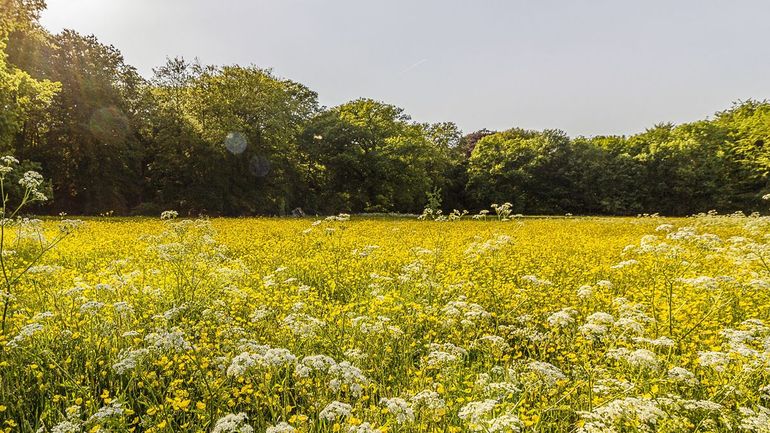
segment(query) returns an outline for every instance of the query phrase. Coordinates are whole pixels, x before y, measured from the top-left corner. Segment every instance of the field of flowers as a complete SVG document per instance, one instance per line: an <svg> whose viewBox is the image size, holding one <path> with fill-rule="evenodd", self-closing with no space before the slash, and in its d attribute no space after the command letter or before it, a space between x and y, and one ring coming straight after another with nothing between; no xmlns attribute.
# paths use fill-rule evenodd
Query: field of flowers
<svg viewBox="0 0 770 433"><path fill-rule="evenodd" d="M2 257L18 278L11 276L13 290L3 290L4 321L0 341L0 431L13 432L341 432L769 432L770 423L770 217L704 215L685 219L641 218L496 218L420 221L413 218L241 219L183 220L168 212L165 219L89 219L80 227L59 220L18 222L7 226Z"/></svg>

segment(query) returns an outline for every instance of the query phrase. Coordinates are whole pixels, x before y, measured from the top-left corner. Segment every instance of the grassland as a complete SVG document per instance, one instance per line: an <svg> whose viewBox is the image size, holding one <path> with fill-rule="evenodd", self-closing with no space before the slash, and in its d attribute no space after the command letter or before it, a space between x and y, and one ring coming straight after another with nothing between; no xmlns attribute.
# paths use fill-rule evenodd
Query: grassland
<svg viewBox="0 0 770 433"><path fill-rule="evenodd" d="M265 432L354 432L599 432L770 431L770 218L737 216L704 216L682 219L644 218L583 218L435 221L408 219L216 219L210 220L90 219L35 262L43 236L57 240L56 221L34 222L10 234L3 255L9 269L28 269L5 297L10 308L0 341L0 430L18 432Z"/></svg>

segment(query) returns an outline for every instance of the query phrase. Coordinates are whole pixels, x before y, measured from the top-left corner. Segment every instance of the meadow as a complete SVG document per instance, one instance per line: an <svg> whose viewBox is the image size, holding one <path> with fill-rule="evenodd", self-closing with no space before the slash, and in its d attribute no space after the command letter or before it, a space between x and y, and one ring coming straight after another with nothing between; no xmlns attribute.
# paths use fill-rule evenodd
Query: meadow
<svg viewBox="0 0 770 433"><path fill-rule="evenodd" d="M0 431L11 432L351 432L769 432L770 420L770 217L703 215L687 218L500 218L494 212L485 216L428 220L339 216L322 219L183 219L166 212L165 219L90 218L81 225L55 219L18 221L5 227L4 269L16 270L12 293L3 292L7 313L0 336Z"/></svg>

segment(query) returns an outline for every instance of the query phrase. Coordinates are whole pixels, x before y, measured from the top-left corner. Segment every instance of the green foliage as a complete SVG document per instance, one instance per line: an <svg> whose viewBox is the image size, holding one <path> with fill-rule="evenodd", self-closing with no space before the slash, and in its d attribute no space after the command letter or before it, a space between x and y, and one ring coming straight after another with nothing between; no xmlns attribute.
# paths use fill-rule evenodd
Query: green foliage
<svg viewBox="0 0 770 433"><path fill-rule="evenodd" d="M440 211L442 206L441 192L441 188L436 188L427 193L427 202L425 206L425 210L436 211Z"/></svg>
<svg viewBox="0 0 770 433"><path fill-rule="evenodd" d="M359 99L322 112L312 120L303 135L302 147L309 173L310 192L317 197L317 202L310 203L309 207L322 213L331 213L335 210L377 212L395 211L414 212L422 209L428 191L443 184L444 174L450 165L449 149L459 133L453 124L427 125L415 123L400 108L369 99Z"/></svg>
<svg viewBox="0 0 770 433"><path fill-rule="evenodd" d="M757 191L768 191L768 176L770 172L770 103L750 100L734 105L731 109L717 113L714 123L724 131L726 136L722 149L733 163L731 176L734 180L733 193L737 200L756 206L760 205Z"/></svg>
<svg viewBox="0 0 770 433"><path fill-rule="evenodd" d="M700 121L681 125L661 124L633 137L601 137L569 139L558 131L527 131L516 129L484 136L476 142L468 162L468 190L477 207L490 202L510 200L517 213L555 213L626 214L658 212L671 215L682 215L710 210L761 210L759 199L765 187L767 172L766 153L761 145L770 135L767 129L769 102L748 101L718 115L715 121Z"/></svg>
<svg viewBox="0 0 770 433"><path fill-rule="evenodd" d="M303 168L300 164L297 141L304 126L317 110L316 94L300 84L275 77L271 72L253 67L234 66L219 68L189 64L180 59L174 59L155 71L156 76L150 91L154 109L149 119L151 124L148 178L152 189L148 195L155 202L191 213L211 213L228 215L262 213L284 214L289 203L296 203L301 192Z"/></svg>
<svg viewBox="0 0 770 433"><path fill-rule="evenodd" d="M91 214L109 211L125 212L138 201L140 189L142 146L137 132L141 121L137 104L142 80L133 68L125 64L119 51L113 47L101 44L92 36L85 37L72 31L63 31L36 46L44 55L34 57L35 65L29 69L38 71L42 76L60 83L60 90L53 98L48 108L29 119L30 127L17 136L14 145L16 155L40 162L53 181L53 189L56 199L53 211L60 212ZM26 40L35 45L36 40Z"/></svg>
<svg viewBox="0 0 770 433"><path fill-rule="evenodd" d="M470 157L468 170L469 174L468 188L473 191L473 196L479 205L486 203L510 201L515 211L521 213L539 213L558 212L571 209L573 182L570 165L576 161L572 157L572 149L569 138L561 131L548 130L541 133L516 129L487 136L478 141Z"/></svg>
<svg viewBox="0 0 770 433"><path fill-rule="evenodd" d="M17 135L23 132L30 117L46 108L60 87L57 83L45 79L39 80L34 78L28 73L13 65L8 63L7 46L9 38L14 32L26 30L32 33L36 31L35 24L40 12L44 7L44 2L40 1L18 0L1 0L0 5L0 107L4 107L0 113L0 149L7 151L11 149L13 142Z"/></svg>

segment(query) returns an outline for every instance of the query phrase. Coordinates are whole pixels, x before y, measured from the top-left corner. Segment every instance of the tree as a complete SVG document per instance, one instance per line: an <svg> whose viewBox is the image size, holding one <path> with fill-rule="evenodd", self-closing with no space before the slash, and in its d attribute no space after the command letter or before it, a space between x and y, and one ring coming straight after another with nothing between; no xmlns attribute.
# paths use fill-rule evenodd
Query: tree
<svg viewBox="0 0 770 433"><path fill-rule="evenodd" d="M37 20L40 12L46 5L41 1L17 0L2 0L0 10L0 107L4 107L0 114L0 149L6 152L12 149L14 143L19 135L24 135L30 133L28 122L30 117L46 108L60 88L59 84L45 79L41 80L35 79L28 73L9 63L6 51L9 38L16 32L38 32Z"/></svg>
<svg viewBox="0 0 770 433"><path fill-rule="evenodd" d="M144 82L132 67L126 65L120 52L113 47L101 44L92 36L83 36L73 31L67 30L51 38L47 56L41 56L37 67L48 77L61 83L61 90L54 98L48 111L34 121L45 126L42 139L37 140L21 136L16 145L17 153L42 164L45 171L51 174L56 199L53 210L84 214L114 211L124 213L139 201L141 188L140 166L142 149L138 136L138 113L136 105Z"/></svg>
<svg viewBox="0 0 770 433"><path fill-rule="evenodd" d="M153 115L154 145L152 149L150 180L160 202L186 210L230 215L259 213L284 214L300 201L302 169L299 164L297 140L307 121L317 111L317 95L307 88L293 81L277 78L269 71L253 67L229 66L221 68L188 64L181 59L174 59L155 71L153 95L158 108Z"/></svg>
<svg viewBox="0 0 770 433"><path fill-rule="evenodd" d="M581 204L579 213L621 215L645 212L643 205L644 199L642 187L643 165L631 155L627 139L620 136L600 136L590 138L580 137L572 141L576 161L571 165L578 171L573 174L576 183L575 200Z"/></svg>
<svg viewBox="0 0 770 433"><path fill-rule="evenodd" d="M634 158L644 166L644 174L640 187L644 194L644 208L649 212L658 212L670 215L683 215L715 209L730 209L732 192L729 178L730 162L726 158L722 147L725 138L724 131L709 121L701 121L676 127L670 124L659 125L629 139L629 145L639 151Z"/></svg>
<svg viewBox="0 0 770 433"><path fill-rule="evenodd" d="M727 157L732 163L732 171L731 175L734 199L741 206L757 208L762 206L761 196L770 190L767 179L770 174L770 102L749 100L737 103L729 109L718 113L713 123L724 129L725 133L723 149Z"/></svg>
<svg viewBox="0 0 770 433"><path fill-rule="evenodd" d="M569 176L570 170L569 165L572 151L569 138L560 130L548 130L541 132L512 129L507 131L486 136L478 141L469 160L469 175L468 188L478 207L486 207L490 203L512 202L514 211L524 213L558 213L574 210L573 179Z"/></svg>
<svg viewBox="0 0 770 433"><path fill-rule="evenodd" d="M444 185L444 176L449 166L449 151L458 142L459 132L453 124L428 125L415 123L398 107L369 99L358 99L320 113L310 124L303 135L302 148L310 171L309 190L320 198L309 205L321 212L360 211L375 212L398 211L418 212L424 204L427 192Z"/></svg>

